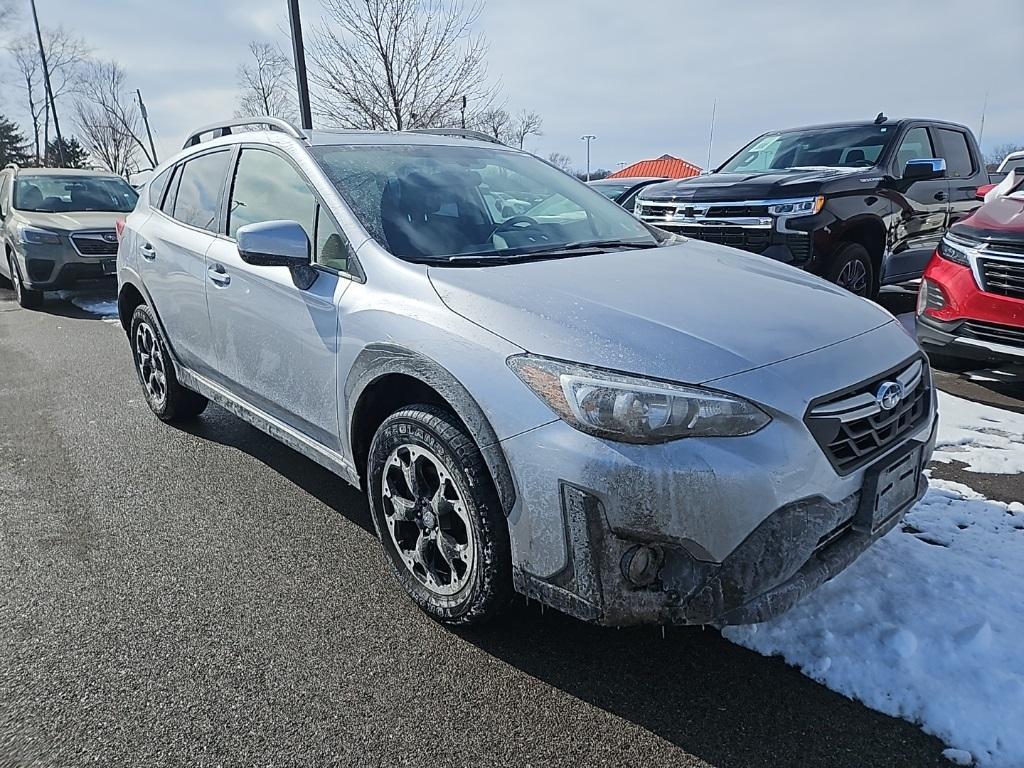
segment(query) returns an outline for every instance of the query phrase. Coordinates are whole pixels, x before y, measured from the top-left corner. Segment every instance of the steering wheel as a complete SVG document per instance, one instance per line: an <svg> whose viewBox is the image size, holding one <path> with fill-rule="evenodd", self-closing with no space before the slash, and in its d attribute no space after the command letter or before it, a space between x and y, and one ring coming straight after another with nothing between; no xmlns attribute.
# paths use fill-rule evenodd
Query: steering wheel
<svg viewBox="0 0 1024 768"><path fill-rule="evenodd" d="M538 225L538 221L531 217L523 215L513 216L498 224L492 230L488 239L492 238L498 233L502 231L520 226L534 226Z"/></svg>

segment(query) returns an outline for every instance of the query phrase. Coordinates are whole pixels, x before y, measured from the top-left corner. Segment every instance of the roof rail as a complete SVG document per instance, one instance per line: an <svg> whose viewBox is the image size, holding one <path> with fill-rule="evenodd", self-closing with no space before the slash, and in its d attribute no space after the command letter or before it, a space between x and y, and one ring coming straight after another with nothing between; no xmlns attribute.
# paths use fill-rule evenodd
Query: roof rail
<svg viewBox="0 0 1024 768"><path fill-rule="evenodd" d="M191 133L184 144L183 149L200 144L202 135L213 132L215 138L232 134L232 128L247 126L265 126L271 130L280 131L300 140L308 140L307 134L289 122L280 118L265 116L254 116L222 121L204 126Z"/></svg>
<svg viewBox="0 0 1024 768"><path fill-rule="evenodd" d="M410 129L409 132L415 133L462 138L476 140L496 144L503 145L503 142L488 134L477 130L462 128L421 128L417 129Z"/></svg>
<svg viewBox="0 0 1024 768"><path fill-rule="evenodd" d="M12 169L18 171L16 170L20 170L20 166L16 163L11 162L11 163L6 164L3 169L4 170Z"/></svg>

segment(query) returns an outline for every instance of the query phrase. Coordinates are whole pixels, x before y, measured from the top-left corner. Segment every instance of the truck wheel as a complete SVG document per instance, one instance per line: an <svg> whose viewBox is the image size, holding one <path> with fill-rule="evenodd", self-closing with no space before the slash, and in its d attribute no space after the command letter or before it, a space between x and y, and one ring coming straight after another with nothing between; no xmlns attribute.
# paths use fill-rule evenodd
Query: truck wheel
<svg viewBox="0 0 1024 768"><path fill-rule="evenodd" d="M173 365L167 352L167 348L160 334L159 327L148 307L140 304L132 316L131 329L132 351L136 370L148 404L157 417L168 422L187 420L200 414L209 403L205 397L182 386L178 383Z"/></svg>
<svg viewBox="0 0 1024 768"><path fill-rule="evenodd" d="M11 281L17 303L23 308L28 309L35 309L42 305L44 298L44 292L37 290L29 289L24 286L13 255L8 255L8 264L11 277Z"/></svg>
<svg viewBox="0 0 1024 768"><path fill-rule="evenodd" d="M869 254L866 248L858 243L847 243L839 246L832 258L830 267L825 276L830 281L859 296L874 298L877 293L877 277Z"/></svg>
<svg viewBox="0 0 1024 768"><path fill-rule="evenodd" d="M395 412L382 423L371 443L367 469L367 489L374 525L392 569L408 595L430 616L446 624L467 626L482 623L498 614L512 594L510 548L507 524L495 488L477 445L453 415L433 405L417 405Z"/></svg>

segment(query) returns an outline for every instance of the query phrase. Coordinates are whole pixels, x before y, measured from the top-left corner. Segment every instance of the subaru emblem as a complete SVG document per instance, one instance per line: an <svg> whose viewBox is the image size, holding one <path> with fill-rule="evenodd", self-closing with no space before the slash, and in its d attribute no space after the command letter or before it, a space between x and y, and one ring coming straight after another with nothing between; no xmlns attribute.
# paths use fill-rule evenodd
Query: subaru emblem
<svg viewBox="0 0 1024 768"><path fill-rule="evenodd" d="M887 381L882 383L876 393L875 398L877 403L882 410L888 411L892 410L899 405L904 396L904 387L899 381Z"/></svg>
<svg viewBox="0 0 1024 768"><path fill-rule="evenodd" d="M112 233L105 233L101 236L103 240L109 243L113 243L117 242L117 238L116 234Z"/></svg>

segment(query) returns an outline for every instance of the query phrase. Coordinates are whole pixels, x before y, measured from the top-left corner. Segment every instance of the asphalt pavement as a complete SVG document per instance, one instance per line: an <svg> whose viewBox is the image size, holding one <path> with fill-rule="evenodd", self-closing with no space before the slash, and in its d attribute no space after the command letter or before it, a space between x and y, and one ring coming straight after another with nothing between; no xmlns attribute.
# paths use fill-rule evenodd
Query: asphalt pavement
<svg viewBox="0 0 1024 768"><path fill-rule="evenodd" d="M186 429L165 425L151 415L142 397L121 327L51 298L40 312L17 309L8 290L0 292L0 766L288 766L369 765L392 766L764 766L946 766L941 743L910 723L879 714L818 685L778 659L762 658L702 628L598 629L518 598L504 619L482 630L455 633L429 620L406 599L385 566L362 495L325 470L215 406Z"/></svg>

